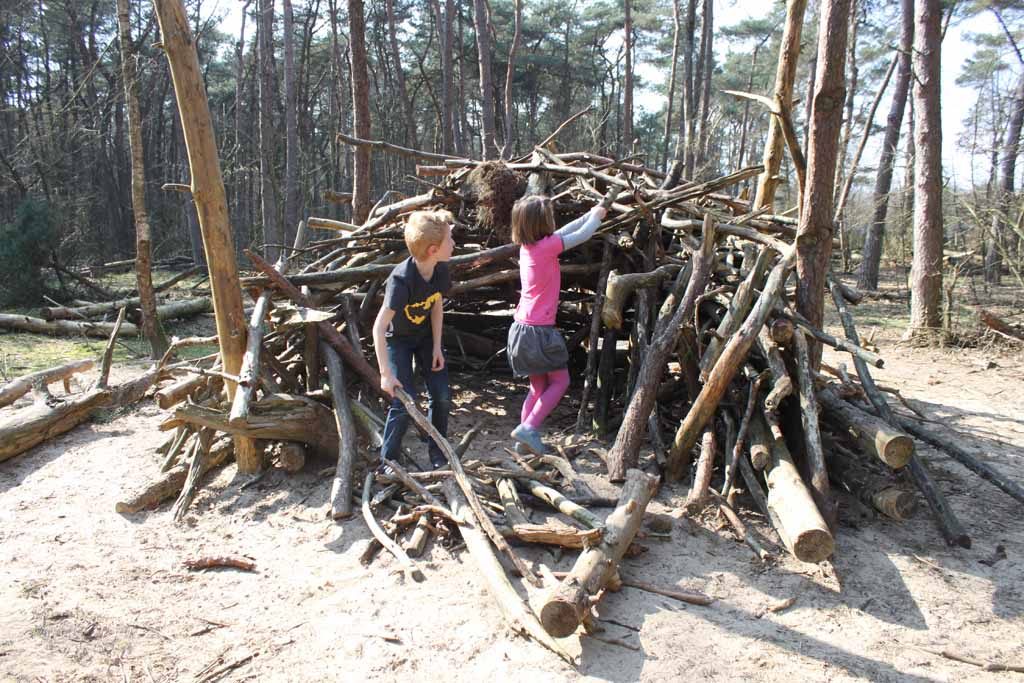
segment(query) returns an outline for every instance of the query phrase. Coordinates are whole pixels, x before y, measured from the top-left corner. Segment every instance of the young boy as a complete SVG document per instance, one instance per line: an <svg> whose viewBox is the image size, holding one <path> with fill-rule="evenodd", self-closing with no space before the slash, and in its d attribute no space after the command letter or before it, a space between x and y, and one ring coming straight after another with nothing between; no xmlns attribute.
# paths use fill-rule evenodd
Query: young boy
<svg viewBox="0 0 1024 683"><path fill-rule="evenodd" d="M448 374L442 348L443 296L450 287L448 264L454 245L450 230L454 219L449 211L416 211L408 217L404 230L404 238L411 256L396 266L387 280L384 301L373 326L374 347L381 374L381 388L391 396L399 385L412 396L416 396L413 369L414 357L417 371L424 376L430 398L428 418L440 433L446 437L450 403ZM396 459L411 419L400 400L393 398L385 424L381 451L382 467L387 461ZM436 470L448 462L437 444L430 440L428 450L432 465Z"/></svg>

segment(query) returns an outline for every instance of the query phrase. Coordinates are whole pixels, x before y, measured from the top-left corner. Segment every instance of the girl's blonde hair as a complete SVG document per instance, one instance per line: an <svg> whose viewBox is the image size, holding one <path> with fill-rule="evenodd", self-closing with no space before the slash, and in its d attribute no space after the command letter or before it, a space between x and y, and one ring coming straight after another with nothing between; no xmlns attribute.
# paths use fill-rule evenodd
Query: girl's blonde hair
<svg viewBox="0 0 1024 683"><path fill-rule="evenodd" d="M519 199L515 203L512 210L512 223L511 238L512 242L518 245L530 245L552 234L555 230L553 204L550 198L544 195L531 195Z"/></svg>

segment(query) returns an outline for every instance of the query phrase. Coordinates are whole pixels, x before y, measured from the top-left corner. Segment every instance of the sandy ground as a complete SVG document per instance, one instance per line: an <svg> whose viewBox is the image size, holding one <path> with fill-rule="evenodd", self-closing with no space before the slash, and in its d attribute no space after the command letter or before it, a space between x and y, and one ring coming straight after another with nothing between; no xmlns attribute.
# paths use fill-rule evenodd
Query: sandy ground
<svg viewBox="0 0 1024 683"><path fill-rule="evenodd" d="M939 452L921 449L942 488L974 539L972 550L947 549L923 505L915 518L900 524L877 517L848 498L842 498L834 566L801 564L790 557L764 567L713 518L682 519L677 512L687 486L665 487L649 509L678 516L669 542L647 538L648 553L624 564L624 574L653 583L703 591L717 598L711 607L695 607L629 588L607 597L600 607L605 643L588 637L568 639L566 646L580 655L575 668L507 629L467 555L431 544L424 558L426 582L406 584L387 555L365 568L357 560L369 537L361 518L337 524L324 519L331 480L320 472L327 463L311 462L296 476L274 470L248 489L232 464L218 473L198 497L184 525L173 525L168 507L124 517L113 510L123 492L157 475L160 412L148 402L130 413L88 425L0 465L0 678L21 681L197 681L224 665L240 663L221 680L566 680L796 680L950 681L1020 679L1020 674L987 672L931 654L920 648L946 648L989 661L1024 664L1024 532L1020 505ZM1007 350L918 350L880 341L888 366L876 374L880 383L898 386L930 417L961 432L964 447L1024 483L1024 354ZM469 457L502 444L523 387L497 381L475 391L456 376L453 433L460 433L490 412L492 428L475 442ZM257 574L222 569L193 574L181 566L188 556L242 554L256 561ZM557 570L570 569L574 556L529 549L523 555ZM575 462L581 470L597 474L601 463L586 454ZM563 405L553 421L564 426L572 422L572 407ZM796 603L776 613L764 610L790 598ZM595 477L593 487L614 495L614 490Z"/></svg>

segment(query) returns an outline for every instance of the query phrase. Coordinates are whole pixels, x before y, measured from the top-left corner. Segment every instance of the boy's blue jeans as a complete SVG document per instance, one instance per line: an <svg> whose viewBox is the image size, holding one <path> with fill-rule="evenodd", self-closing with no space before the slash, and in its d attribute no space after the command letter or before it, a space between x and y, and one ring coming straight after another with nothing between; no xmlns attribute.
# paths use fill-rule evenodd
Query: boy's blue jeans
<svg viewBox="0 0 1024 683"><path fill-rule="evenodd" d="M432 371L433 340L430 334L419 337L392 337L387 339L387 353L397 378L407 393L415 399L418 395L415 389L413 363L415 358L416 371L424 377L429 396L429 407L428 418L442 436L447 436L447 428L450 409L450 394L447 364L439 371ZM385 423L381 453L382 460L396 460L401 448L402 439L409 426L411 419L402 403L395 397L391 403ZM427 438L429 455L432 465L446 464L447 460L438 446L432 439Z"/></svg>

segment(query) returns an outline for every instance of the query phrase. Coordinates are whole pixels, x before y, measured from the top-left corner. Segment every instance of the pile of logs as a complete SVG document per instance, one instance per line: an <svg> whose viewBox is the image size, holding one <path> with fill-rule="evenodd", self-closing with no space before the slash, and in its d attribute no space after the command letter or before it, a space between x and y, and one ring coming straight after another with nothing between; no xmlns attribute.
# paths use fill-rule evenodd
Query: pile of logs
<svg viewBox="0 0 1024 683"><path fill-rule="evenodd" d="M758 165L697 185L626 160L585 153L556 154L541 145L529 158L507 163L455 159L347 138L434 162L417 169L429 191L374 208L363 225L312 216L299 226L295 244L272 263L246 251L257 273L241 281L254 300L241 371L227 375L216 356L203 359L155 395L165 410L162 476L119 501L117 511L131 514L175 497L174 518L184 516L205 474L236 454L240 470L255 471L271 460L293 472L313 456L334 460L330 517L347 519L358 505L376 540L366 555L386 548L413 581L423 578L415 559L431 538L462 539L512 627L565 655L555 640L589 624L592 607L604 592L630 583L618 574L620 560L632 550L648 504L661 481L693 480L685 505L690 514L709 506L718 511L760 558L767 559L780 548L742 521L747 503L768 519L786 551L804 562L820 562L833 555L838 511L834 487L893 520L912 515L920 491L949 543L969 547L970 540L915 451L915 438L936 445L1023 503L1024 489L888 403L869 371L884 361L859 343L850 308L860 296L833 277L828 284L845 333L833 336L796 313L792 290L796 220L768 213L729 193L762 171ZM508 372L503 345L518 296L517 247L502 242L508 230L508 188L550 194L560 223L581 216L613 185L621 191L594 240L563 256L560 324L570 351L578 440L607 439L603 451L610 481L624 483L617 501L594 497L570 462L579 447L541 456L523 456L506 447L463 459L472 431L456 447L434 430L408 395L398 394L424 435L440 444L450 468L432 472L417 452L380 474L376 467L386 405L366 332L383 299L382 285L394 265L407 256L402 237L403 218L416 209L445 207L456 215L455 248L444 339L452 371L478 374L481 381ZM532 542L581 551L572 571L561 579L524 561L513 546ZM506 570L537 586L550 583L543 609L536 614L511 587ZM822 344L848 355L856 372L816 361ZM253 467L236 453L254 443L264 459ZM700 605L711 601L700 594L660 591ZM311 229L334 230L337 236L311 242L305 237ZM502 192L482 192L479 183L502 182ZM229 401L223 388L230 382L237 387ZM539 523L530 518L539 511L551 518ZM591 510L614 507L605 519ZM177 340L176 347L210 340Z"/></svg>
<svg viewBox="0 0 1024 683"><path fill-rule="evenodd" d="M79 336L108 338L114 328L113 319L122 308L126 309L129 321L122 324L118 335L129 337L138 337L141 316L140 299L135 290L122 291L110 290L86 275L55 266L57 274L71 277L86 292L90 300L70 299L66 305L57 305L41 308L37 316L0 313L0 329L58 336ZM191 293L187 298L170 298L163 295L184 280L201 272L202 267L193 267L181 271L154 286L154 292L165 297L157 301L157 317L161 320L188 318L213 311L212 302L210 296L196 296Z"/></svg>

